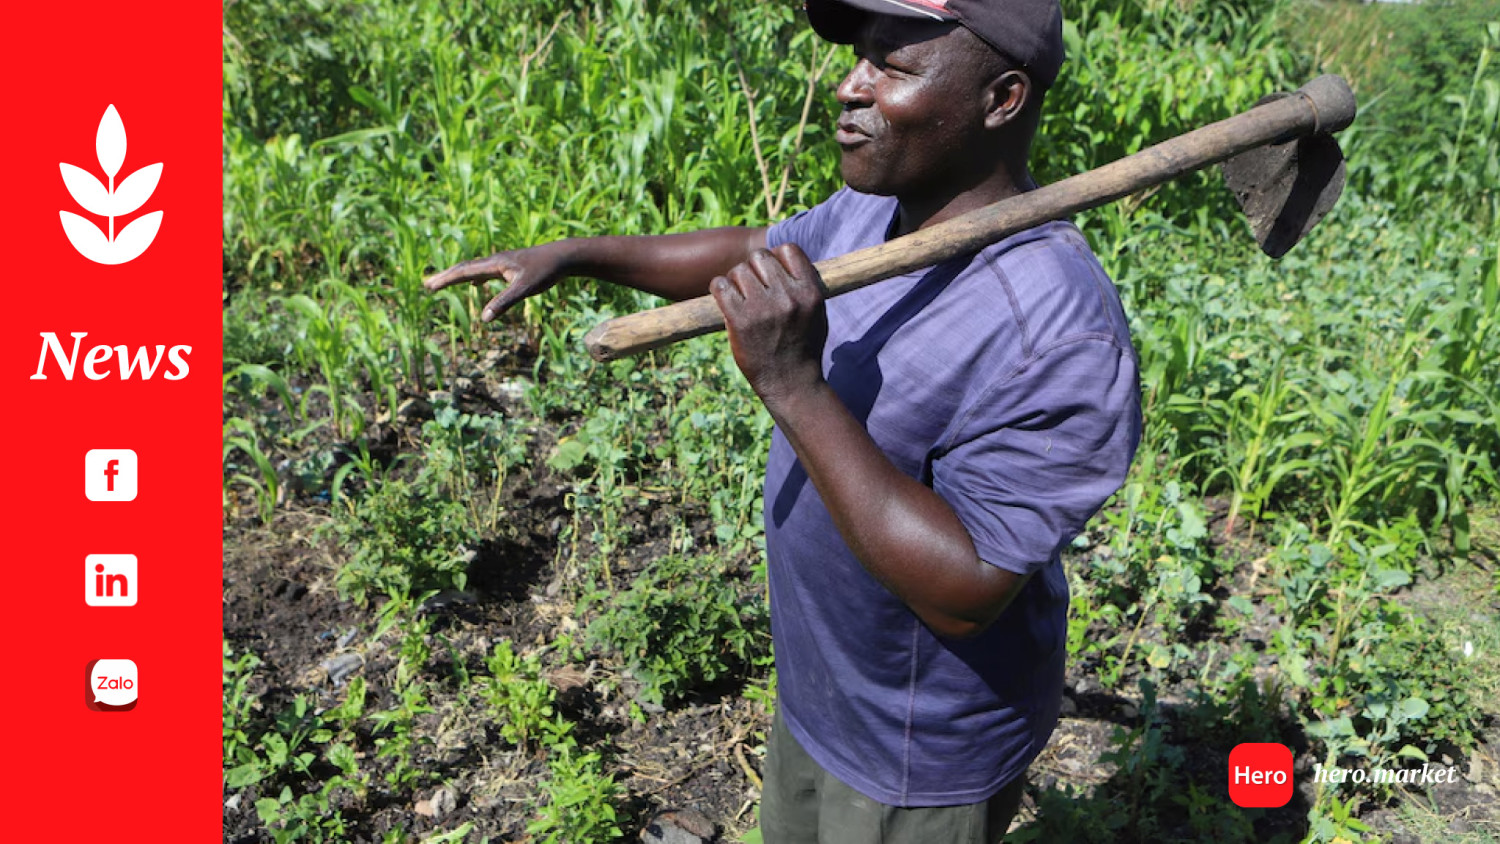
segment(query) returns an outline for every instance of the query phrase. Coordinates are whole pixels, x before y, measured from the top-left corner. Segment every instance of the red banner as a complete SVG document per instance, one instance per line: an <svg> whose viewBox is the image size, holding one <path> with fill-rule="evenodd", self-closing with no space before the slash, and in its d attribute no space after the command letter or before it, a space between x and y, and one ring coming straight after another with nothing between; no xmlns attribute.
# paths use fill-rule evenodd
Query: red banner
<svg viewBox="0 0 1500 844"><path fill-rule="evenodd" d="M8 568L15 574L6 626L8 680L4 703L12 812L4 823L7 840L209 841L221 835L221 224L221 4L79 2L22 4L10 9L1 57L8 82L3 131L4 237L10 303L3 309L0 360L6 384L4 455Z"/></svg>

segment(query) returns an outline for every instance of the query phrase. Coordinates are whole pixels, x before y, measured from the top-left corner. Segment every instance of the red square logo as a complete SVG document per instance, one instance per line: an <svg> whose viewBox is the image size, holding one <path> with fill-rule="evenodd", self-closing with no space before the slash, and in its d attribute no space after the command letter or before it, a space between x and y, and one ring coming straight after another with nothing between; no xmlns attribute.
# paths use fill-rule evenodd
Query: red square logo
<svg viewBox="0 0 1500 844"><path fill-rule="evenodd" d="M1241 743L1231 751L1228 764L1228 789L1232 802L1241 807L1277 808L1287 804L1293 795L1293 757L1289 748L1279 743Z"/></svg>

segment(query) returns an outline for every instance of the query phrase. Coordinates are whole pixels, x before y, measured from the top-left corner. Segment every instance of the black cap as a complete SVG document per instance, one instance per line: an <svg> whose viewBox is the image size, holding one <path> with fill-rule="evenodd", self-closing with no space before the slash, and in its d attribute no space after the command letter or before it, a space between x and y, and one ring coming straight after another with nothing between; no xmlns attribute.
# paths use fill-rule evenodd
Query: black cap
<svg viewBox="0 0 1500 844"><path fill-rule="evenodd" d="M956 22L968 29L1004 56L1018 62L1030 75L1034 83L1044 89L1052 85L1065 58L1062 30L1062 14L1058 0L805 0L809 21L816 32L828 41L844 44L853 43L864 12L909 18Z"/></svg>

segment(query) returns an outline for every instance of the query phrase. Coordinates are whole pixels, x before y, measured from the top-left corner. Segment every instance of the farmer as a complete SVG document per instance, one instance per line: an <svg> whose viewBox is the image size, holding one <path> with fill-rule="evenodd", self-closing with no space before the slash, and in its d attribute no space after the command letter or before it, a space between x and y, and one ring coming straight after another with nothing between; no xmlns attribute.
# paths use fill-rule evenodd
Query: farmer
<svg viewBox="0 0 1500 844"><path fill-rule="evenodd" d="M664 236L569 239L466 262L428 279L429 288L502 277L510 283L484 310L485 320L571 276L589 276L677 300L711 293L723 312L735 361L776 422L765 483L765 525L779 699L766 765L760 822L766 842L994 842L1002 837L1019 801L1024 772L1048 740L1058 718L1064 673L1067 583L1058 555L1125 478L1141 429L1136 361L1117 293L1076 228L1065 221L1045 224L980 251L824 302L815 262L881 243L1035 187L1026 162L1045 94L1064 59L1057 0L807 0L810 23L827 40L854 45L857 62L837 90L842 175L847 185L819 206L765 229L725 228Z"/></svg>

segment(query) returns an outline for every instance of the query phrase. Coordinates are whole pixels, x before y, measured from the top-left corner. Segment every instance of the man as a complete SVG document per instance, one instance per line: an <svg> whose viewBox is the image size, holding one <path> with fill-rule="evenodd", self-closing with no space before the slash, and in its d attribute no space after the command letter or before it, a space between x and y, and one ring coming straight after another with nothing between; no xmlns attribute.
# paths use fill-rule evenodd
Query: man
<svg viewBox="0 0 1500 844"><path fill-rule="evenodd" d="M779 687L777 720L769 741L760 820L766 842L993 842L1002 837L1019 801L1024 772L1054 730L1061 699L1068 591L1058 554L1125 477L1140 434L1136 361L1116 291L1072 224L1049 223L970 255L825 302L813 262L879 243L1036 187L1025 163L1043 99L1062 62L1061 14L1054 0L807 0L810 22L824 38L856 47L857 64L838 88L842 189L824 203L767 229L731 228L657 237L567 240L466 262L429 279L429 288L503 276L510 285L485 307L486 320L570 275L591 276L678 300L711 292L723 311L735 361L776 422L765 486L766 543Z"/></svg>

